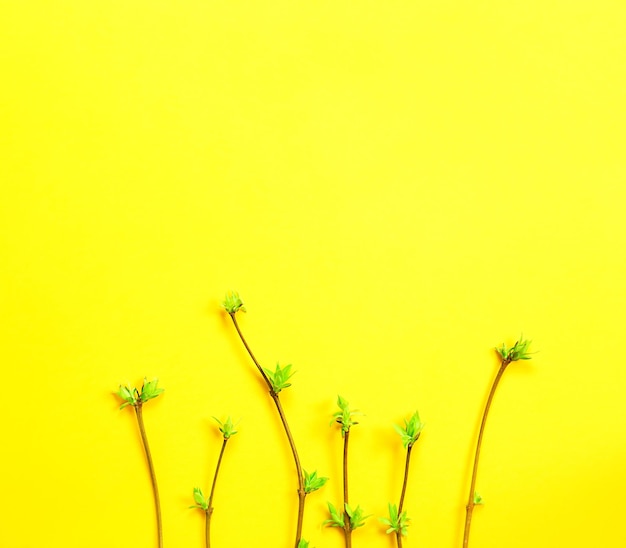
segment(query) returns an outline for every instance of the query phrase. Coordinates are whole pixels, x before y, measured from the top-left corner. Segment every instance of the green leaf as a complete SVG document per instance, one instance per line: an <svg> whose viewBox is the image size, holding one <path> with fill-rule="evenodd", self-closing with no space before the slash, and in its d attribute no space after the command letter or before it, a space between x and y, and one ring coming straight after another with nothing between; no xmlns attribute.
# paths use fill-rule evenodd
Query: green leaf
<svg viewBox="0 0 626 548"><path fill-rule="evenodd" d="M484 504L484 500L482 496L477 492L475 492L474 495L473 499L473 503L476 505L482 505Z"/></svg>
<svg viewBox="0 0 626 548"><path fill-rule="evenodd" d="M141 401L144 403L151 399L158 397L162 393L164 392L164 389L158 387L158 380L159 379L155 378L149 382L145 377L144 380L140 396Z"/></svg>
<svg viewBox="0 0 626 548"><path fill-rule="evenodd" d="M331 425L336 422L341 425L342 438L349 430L353 426L359 423L353 419L355 415L362 415L356 410L351 410L347 401L338 394L337 403L340 410L332 415Z"/></svg>
<svg viewBox="0 0 626 548"><path fill-rule="evenodd" d="M417 441L424 427L424 425L420 419L419 413L416 411L408 420L404 420L405 425L404 428L394 424L394 428L401 437L404 449L413 446Z"/></svg>
<svg viewBox="0 0 626 548"><path fill-rule="evenodd" d="M501 347L496 347L496 350L502 361L502 362L507 364L519 360L527 360L531 359L531 354L528 350L531 343L531 340L525 340L521 337L511 348L507 348L504 342Z"/></svg>
<svg viewBox="0 0 626 548"><path fill-rule="evenodd" d="M133 405L133 406L137 404L137 398L135 394L136 390L128 385L120 385L118 391L114 393L125 402L119 407L122 409L129 405Z"/></svg>
<svg viewBox="0 0 626 548"><path fill-rule="evenodd" d="M372 515L363 516L363 509L359 506L353 509L350 505L346 503L345 505L345 510L350 520L350 529L354 530L365 525L365 520Z"/></svg>
<svg viewBox="0 0 626 548"><path fill-rule="evenodd" d="M338 511L331 502L327 503L329 511L331 517L323 522L324 525L332 527L336 527L343 528L344 526L344 517L342 512L341 516Z"/></svg>
<svg viewBox="0 0 626 548"><path fill-rule="evenodd" d="M234 314L239 311L246 312L244 305L238 293L234 291L230 291L232 292L227 293L223 302L222 303L223 308L230 314Z"/></svg>
<svg viewBox="0 0 626 548"><path fill-rule="evenodd" d="M208 510L208 498L205 498L203 493L201 489L197 487L193 489L193 497L196 504L194 506L190 506L190 508L197 508L201 509L205 511Z"/></svg>
<svg viewBox="0 0 626 548"><path fill-rule="evenodd" d="M389 534L393 532L401 534L402 536L406 536L408 532L408 528L410 520L405 511L398 514L398 507L394 504L388 503L389 518L380 518L381 522L389 526L385 533Z"/></svg>
<svg viewBox="0 0 626 548"><path fill-rule="evenodd" d="M275 370L271 371L270 369L263 368L264 371L271 383L274 393L278 394L282 390L291 386L291 383L287 382L289 379L295 372L291 372L292 365L289 364L281 368L281 366L277 363Z"/></svg>
<svg viewBox="0 0 626 548"><path fill-rule="evenodd" d="M317 471L313 471L310 475L306 470L303 470L304 474L304 485L305 493L310 493L319 489L325 485L328 480L327 477L317 477Z"/></svg>
<svg viewBox="0 0 626 548"><path fill-rule="evenodd" d="M219 430L222 434L224 439L226 440L237 433L239 432L234 429L236 425L234 425L230 416L223 422L215 417L212 418L217 422L219 426Z"/></svg>

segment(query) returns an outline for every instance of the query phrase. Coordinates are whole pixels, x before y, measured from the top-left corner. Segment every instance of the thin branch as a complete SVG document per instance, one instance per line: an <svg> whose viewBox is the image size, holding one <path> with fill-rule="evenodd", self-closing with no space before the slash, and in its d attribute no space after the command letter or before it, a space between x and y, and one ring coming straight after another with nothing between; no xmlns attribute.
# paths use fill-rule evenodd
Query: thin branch
<svg viewBox="0 0 626 548"><path fill-rule="evenodd" d="M254 355L244 336L239 326L234 313L229 312L229 315L241 340L249 355L259 371L268 387L270 395L274 402L287 437L293 457L296 469L298 480L298 511L295 548L297 548L300 542L302 531L306 493L304 487L304 478L302 469L294 440L291 432L278 394L274 389L270 380Z"/></svg>
<svg viewBox="0 0 626 548"><path fill-rule="evenodd" d="M213 503L216 484L218 475L221 465L228 438L224 437L217 463L214 475L211 489L210 494L208 500L208 507L206 511L206 548L210 548L210 528L211 518L214 510Z"/></svg>
<svg viewBox="0 0 626 548"><path fill-rule="evenodd" d="M161 509L160 500L156 476L144 424L142 409L143 402L140 400L133 404L135 411L144 450L148 465L152 486L156 514L158 541L158 547L163 548L163 533Z"/></svg>
<svg viewBox="0 0 626 548"><path fill-rule="evenodd" d="M504 372L511 361L510 359L503 359L499 369L491 387L483 413L475 453L469 492L466 510L466 515L462 548L468 547L471 524L473 511L476 504L474 500L475 494L475 488L479 461L483 437L487 419L491 406L494 395Z"/></svg>

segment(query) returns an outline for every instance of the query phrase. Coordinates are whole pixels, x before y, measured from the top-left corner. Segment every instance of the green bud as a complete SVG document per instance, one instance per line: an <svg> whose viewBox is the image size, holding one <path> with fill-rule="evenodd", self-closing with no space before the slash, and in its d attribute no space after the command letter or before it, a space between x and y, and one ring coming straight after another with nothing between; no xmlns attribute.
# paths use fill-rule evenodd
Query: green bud
<svg viewBox="0 0 626 548"><path fill-rule="evenodd" d="M398 513L398 507L394 504L390 503L388 504L389 514L389 518L379 518L381 522L389 526L385 533L389 534L393 532L401 534L402 536L406 536L408 532L408 528L410 520L405 511Z"/></svg>
<svg viewBox="0 0 626 548"><path fill-rule="evenodd" d="M189 508L196 508L201 509L205 511L208 510L208 499L205 498L203 493L201 489L197 487L193 489L193 497L196 504Z"/></svg>
<svg viewBox="0 0 626 548"><path fill-rule="evenodd" d="M125 402L119 407L122 409L129 405L136 405L138 396L137 391L128 385L120 385L116 395Z"/></svg>
<svg viewBox="0 0 626 548"><path fill-rule="evenodd" d="M281 367L278 363L274 371L264 368L263 369L269 380L273 390L277 395L282 390L291 386L291 383L287 382L289 379L295 372L291 372L292 365L289 364L281 368Z"/></svg>
<svg viewBox="0 0 626 548"><path fill-rule="evenodd" d="M324 486L329 479L326 477L317 477L317 471L315 471L310 474L304 469L304 489L307 494L317 490Z"/></svg>
<svg viewBox="0 0 626 548"><path fill-rule="evenodd" d="M230 291L232 292L227 293L223 302L222 303L223 308L230 314L234 314L239 311L246 312L246 310L240 297L238 293L234 291Z"/></svg>
<svg viewBox="0 0 626 548"><path fill-rule="evenodd" d="M332 503L328 502L327 504L330 515L330 519L325 520L322 524L332 527L344 528L344 517L343 512L340 513L334 506Z"/></svg>
<svg viewBox="0 0 626 548"><path fill-rule="evenodd" d="M496 347L496 350L502 361L508 364L509 363L520 360L527 360L531 359L531 354L527 351L532 341L521 338L510 348L507 348L504 342L501 347Z"/></svg>
<svg viewBox="0 0 626 548"><path fill-rule="evenodd" d="M217 422L219 426L219 430L222 434L224 439L226 440L237 433L237 432L230 416L228 416L226 420L222 422L215 417L212 418Z"/></svg>
<svg viewBox="0 0 626 548"><path fill-rule="evenodd" d="M147 380L147 378L144 378L140 398L143 403L147 402L149 400L157 397L164 392L164 389L158 387L158 379L156 378L150 381Z"/></svg>
<svg viewBox="0 0 626 548"><path fill-rule="evenodd" d="M353 509L350 505L346 503L345 505L345 510L350 520L350 529L354 530L365 525L365 520L372 515L363 516L364 510L358 505Z"/></svg>
<svg viewBox="0 0 626 548"><path fill-rule="evenodd" d="M362 414L355 410L351 410L347 401L339 395L337 399L337 404L340 410L332 415L333 418L330 423L331 425L335 422L341 425L341 430L342 436L343 438L353 425L357 425L359 423L354 420L354 416Z"/></svg>
<svg viewBox="0 0 626 548"><path fill-rule="evenodd" d="M417 410L408 420L404 419L405 427L403 428L394 424L394 428L401 437L404 448L408 448L416 443L425 425L421 421Z"/></svg>

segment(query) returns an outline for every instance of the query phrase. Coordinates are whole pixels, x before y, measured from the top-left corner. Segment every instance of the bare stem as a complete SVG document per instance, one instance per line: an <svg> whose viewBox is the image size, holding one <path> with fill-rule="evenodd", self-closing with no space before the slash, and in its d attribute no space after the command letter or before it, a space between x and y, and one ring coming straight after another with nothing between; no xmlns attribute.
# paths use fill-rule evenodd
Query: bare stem
<svg viewBox="0 0 626 548"><path fill-rule="evenodd" d="M411 452L413 447L413 443L410 443L407 448L404 475L400 498L398 508L398 516L402 515L403 506L406 493L409 472ZM402 548L402 534L400 530L396 532L397 547Z"/></svg>
<svg viewBox="0 0 626 548"><path fill-rule="evenodd" d="M505 358L501 363L500 367L492 384L483 413L475 453L469 492L466 510L466 515L462 548L468 548L470 530L473 511L476 504L474 501L478 466L483 437L486 423L494 395L504 372L511 361Z"/></svg>
<svg viewBox="0 0 626 548"><path fill-rule="evenodd" d="M205 511L205 530L206 544L206 548L210 548L210 524L212 512L212 509L207 508Z"/></svg>
<svg viewBox="0 0 626 548"><path fill-rule="evenodd" d="M273 388L271 382L258 361L254 355L245 338L237 322L235 313L229 313L229 314L237 332L242 342L253 362L266 383L271 394Z"/></svg>
<svg viewBox="0 0 626 548"><path fill-rule="evenodd" d="M399 515L402 511L406 492L408 480L410 461L411 453L413 444L409 444L407 448L404 476L400 499L398 509Z"/></svg>
<svg viewBox="0 0 626 548"><path fill-rule="evenodd" d="M344 513L344 535L346 548L352 548L351 539L352 529L350 519L345 509L349 503L348 488L348 456L349 434L350 432L348 428L344 435L343 458L343 491Z"/></svg>
<svg viewBox="0 0 626 548"><path fill-rule="evenodd" d="M137 421L148 466L152 485L157 523L158 547L163 548L163 535L162 520L160 500L156 476L144 424L142 409L143 402L139 401L133 405L135 410Z"/></svg>
<svg viewBox="0 0 626 548"><path fill-rule="evenodd" d="M298 481L298 509L297 526L295 546L297 548L300 541L303 524L304 512L306 496L304 485L303 472L293 437L291 432L278 394L272 390L270 393L273 399L277 409L287 437L289 442L295 464Z"/></svg>
<svg viewBox="0 0 626 548"><path fill-rule="evenodd" d="M292 435L278 394L274 389L268 377L252 352L239 326L234 313L229 313L238 334L245 348L262 376L268 387L270 395L274 402L276 407L291 449L298 479L298 508L297 525L295 543L295 548L298 548L300 541L302 532L306 494L304 484L304 477L294 439Z"/></svg>
<svg viewBox="0 0 626 548"><path fill-rule="evenodd" d="M211 489L208 501L208 507L206 511L206 548L210 548L210 527L211 519L214 509L213 505L214 495L217 479L227 442L228 442L228 438L225 437L223 440L214 475Z"/></svg>

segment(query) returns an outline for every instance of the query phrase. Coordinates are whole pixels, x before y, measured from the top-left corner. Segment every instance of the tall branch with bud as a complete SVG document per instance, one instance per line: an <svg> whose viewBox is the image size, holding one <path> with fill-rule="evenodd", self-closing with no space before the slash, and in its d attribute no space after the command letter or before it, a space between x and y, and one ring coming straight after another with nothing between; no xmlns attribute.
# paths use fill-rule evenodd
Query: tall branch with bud
<svg viewBox="0 0 626 548"><path fill-rule="evenodd" d="M473 465L469 493L466 508L466 515L462 548L467 548L469 544L469 540L473 511L476 505L482 504L482 497L475 491L478 467L483 437L487 419L496 390L505 371L512 362L531 359L531 355L528 351L531 341L520 339L510 348L507 348L505 344L495 349L500 359L500 366L492 384L483 413L478 436Z"/></svg>
<svg viewBox="0 0 626 548"><path fill-rule="evenodd" d="M159 493L155 470L146 432L143 417L143 406L146 402L159 396L164 390L158 387L158 379L154 379L150 381L144 378L143 384L140 392L136 387L132 387L128 385L120 385L116 394L125 402L120 406L120 410L129 405L134 408L151 480L156 516L157 527L158 547L163 548L163 534L162 517Z"/></svg>
<svg viewBox="0 0 626 548"><path fill-rule="evenodd" d="M270 395L275 405L285 432L292 454L296 470L298 485L297 489L298 501L298 510L294 548L301 548L309 543L302 538L302 531L306 498L308 494L320 488L325 482L327 478L319 478L315 472L309 475L302 467L296 447L279 395L281 391L291 386L289 380L293 374L290 364L281 367L278 363L273 371L262 367L253 353L242 332L237 320L237 312L247 312L240 297L237 292L230 292L226 296L222 304L231 319L241 341L267 386Z"/></svg>

